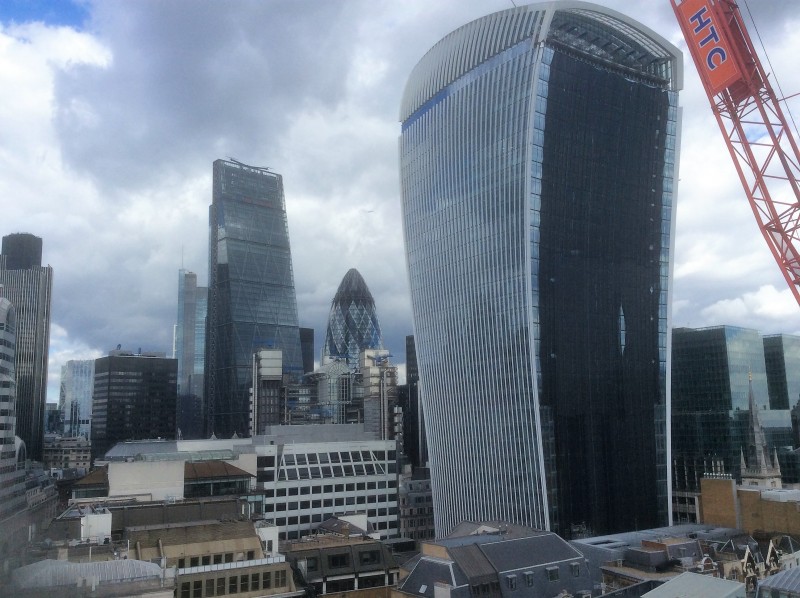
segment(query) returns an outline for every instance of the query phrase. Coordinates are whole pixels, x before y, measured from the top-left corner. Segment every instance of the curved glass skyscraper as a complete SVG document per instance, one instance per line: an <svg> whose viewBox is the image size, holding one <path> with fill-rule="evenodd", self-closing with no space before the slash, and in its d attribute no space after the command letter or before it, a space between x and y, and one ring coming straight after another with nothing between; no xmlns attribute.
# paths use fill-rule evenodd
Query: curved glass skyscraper
<svg viewBox="0 0 800 598"><path fill-rule="evenodd" d="M335 359L344 359L351 364L357 364L360 352L366 349L383 349L381 331L373 298L361 274L354 267L346 273L332 301L322 358L323 363Z"/></svg>
<svg viewBox="0 0 800 598"><path fill-rule="evenodd" d="M619 13L583 2L559 2L513 8L473 21L443 38L416 65L406 85L401 108L400 160L404 227L417 354L431 464L437 535L448 533L460 520L502 520L553 529L568 536L585 529L596 534L668 523L668 367L669 285L681 60L679 51L659 36Z"/></svg>

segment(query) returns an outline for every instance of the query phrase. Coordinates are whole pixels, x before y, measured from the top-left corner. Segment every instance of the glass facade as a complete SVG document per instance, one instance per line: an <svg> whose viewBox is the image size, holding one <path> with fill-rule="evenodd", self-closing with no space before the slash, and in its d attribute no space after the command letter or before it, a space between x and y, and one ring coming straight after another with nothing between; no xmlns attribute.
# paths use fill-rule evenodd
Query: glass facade
<svg viewBox="0 0 800 598"><path fill-rule="evenodd" d="M357 365L360 352L366 349L383 349L381 331L377 316L374 300L361 274L355 269L350 269L343 278L332 302L327 328L326 337L322 358L323 364L333 359L343 359L354 367Z"/></svg>
<svg viewBox="0 0 800 598"><path fill-rule="evenodd" d="M764 348L770 407L774 409L791 409L800 404L800 337L782 334L778 335L763 336Z"/></svg>
<svg viewBox="0 0 800 598"><path fill-rule="evenodd" d="M430 456L437 534L445 534L461 521L499 519L569 534L574 525L600 534L667 523L669 474L667 461L669 268L676 138L679 52L619 13L570 2L520 7L491 15L461 27L434 46L416 66L406 86L401 111L400 155L404 226L420 382ZM638 479L637 492L630 492L631 479Z"/></svg>
<svg viewBox="0 0 800 598"><path fill-rule="evenodd" d="M260 348L282 349L284 373L297 380L303 375L303 367L289 238L281 176L264 168L252 167L234 161L218 160L214 162L213 202L210 208L209 285L206 349L206 394L207 434L247 436L249 428L249 391L252 381L252 356Z"/></svg>
<svg viewBox="0 0 800 598"><path fill-rule="evenodd" d="M0 285L4 286L2 294L14 305L17 314L16 361L17 435L25 442L28 458L41 461L45 420L45 405L46 401L53 270L50 266L41 267L42 239L27 233L18 233L3 237L0 258Z"/></svg>
<svg viewBox="0 0 800 598"><path fill-rule="evenodd" d="M205 340L208 288L197 285L197 275L182 268L179 272L178 297L178 308L175 338L175 356L178 361L178 428L183 438L201 438L204 431L202 422L205 360Z"/></svg>
<svg viewBox="0 0 800 598"><path fill-rule="evenodd" d="M177 359L168 359L162 354L135 354L125 351L112 351L109 356L98 358L94 365L93 410L91 426L92 454L95 459L102 456L118 442L129 440L172 439L176 438Z"/></svg>
<svg viewBox="0 0 800 598"><path fill-rule="evenodd" d="M91 440L92 400L92 396L94 381L94 360L69 360L61 369L61 373L59 407L63 415L63 427L65 436L73 437L82 436Z"/></svg>
<svg viewBox="0 0 800 598"><path fill-rule="evenodd" d="M674 489L699 492L699 480L705 472L727 473L740 480L742 450L747 454L748 436L751 427L749 399L750 386L770 450L792 445L790 413L785 409L770 409L767 372L765 364L765 343L758 331L729 326L699 329L676 328L672 336L672 453L674 464Z"/></svg>

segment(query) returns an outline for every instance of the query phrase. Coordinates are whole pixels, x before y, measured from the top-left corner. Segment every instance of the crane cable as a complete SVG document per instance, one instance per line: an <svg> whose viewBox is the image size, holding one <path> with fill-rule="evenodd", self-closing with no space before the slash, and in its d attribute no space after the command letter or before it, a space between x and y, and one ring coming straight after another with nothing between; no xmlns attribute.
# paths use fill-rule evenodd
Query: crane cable
<svg viewBox="0 0 800 598"><path fill-rule="evenodd" d="M768 65L773 76L773 79L781 97L779 101L783 103L784 108L788 115L794 129L795 136L799 137L797 125L795 121L790 107L786 101L785 95L781 87L774 68L768 54L755 21L749 7L747 0L740 0L747 10L748 16L755 32L763 54L766 59Z"/></svg>

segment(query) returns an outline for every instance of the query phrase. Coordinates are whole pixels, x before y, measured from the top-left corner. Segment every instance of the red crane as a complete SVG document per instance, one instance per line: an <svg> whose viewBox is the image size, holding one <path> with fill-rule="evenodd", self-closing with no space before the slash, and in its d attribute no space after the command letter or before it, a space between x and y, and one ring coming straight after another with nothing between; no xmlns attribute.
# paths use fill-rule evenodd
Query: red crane
<svg viewBox="0 0 800 598"><path fill-rule="evenodd" d="M707 94L716 119L722 132L759 227L795 298L800 305L800 159L800 152L768 77L758 57L737 5L733 0L670 0Z"/></svg>

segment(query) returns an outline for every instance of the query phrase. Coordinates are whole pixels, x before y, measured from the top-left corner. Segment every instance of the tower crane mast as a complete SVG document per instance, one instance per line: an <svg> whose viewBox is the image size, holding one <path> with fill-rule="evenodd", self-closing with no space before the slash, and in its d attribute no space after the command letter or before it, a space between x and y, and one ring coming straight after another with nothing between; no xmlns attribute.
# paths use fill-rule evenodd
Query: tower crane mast
<svg viewBox="0 0 800 598"><path fill-rule="evenodd" d="M737 5L733 0L670 0L742 184L759 227L796 300L800 304L800 166L800 152L777 97L756 52Z"/></svg>

